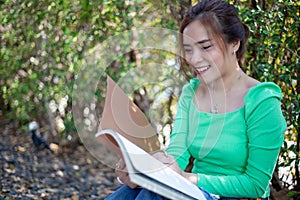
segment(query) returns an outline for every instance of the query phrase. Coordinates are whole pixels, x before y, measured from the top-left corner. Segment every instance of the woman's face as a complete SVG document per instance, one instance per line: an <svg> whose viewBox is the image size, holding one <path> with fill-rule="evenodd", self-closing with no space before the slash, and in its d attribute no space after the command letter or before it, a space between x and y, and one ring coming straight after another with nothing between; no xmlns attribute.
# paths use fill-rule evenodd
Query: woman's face
<svg viewBox="0 0 300 200"><path fill-rule="evenodd" d="M222 48L226 50L224 53L215 39L210 37L206 28L198 21L194 21L185 28L183 32L183 47L184 53L185 58L188 63L193 69L202 83L209 83L215 80L220 78L230 72L232 69L230 60L228 59L230 48Z"/></svg>

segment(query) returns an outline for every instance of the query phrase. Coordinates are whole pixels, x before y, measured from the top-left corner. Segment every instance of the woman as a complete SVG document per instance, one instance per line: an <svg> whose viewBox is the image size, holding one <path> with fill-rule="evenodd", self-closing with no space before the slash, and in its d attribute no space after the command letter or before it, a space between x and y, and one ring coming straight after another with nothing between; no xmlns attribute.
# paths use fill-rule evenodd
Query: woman
<svg viewBox="0 0 300 200"><path fill-rule="evenodd" d="M249 199L253 198L268 199L270 192L269 184L284 137L286 125L280 106L281 92L279 87L273 83L269 82L262 83L246 75L241 68L243 64L249 30L239 19L237 10L231 4L218 0L204 0L191 8L186 14L180 26L180 39L182 58L182 67L187 64L196 74L196 78L191 79L190 83L184 86L178 105L177 112L167 156L158 152L155 157L198 186L202 190L218 195L223 199ZM136 185L130 182L126 174L120 170L125 167L122 161L120 168L116 170L117 174L126 185L107 199L119 199L118 193L127 199L165 199L158 195L141 188L135 189ZM190 157L194 158L193 169L189 172L184 171L188 165ZM211 195L207 194L207 199L214 199Z"/></svg>

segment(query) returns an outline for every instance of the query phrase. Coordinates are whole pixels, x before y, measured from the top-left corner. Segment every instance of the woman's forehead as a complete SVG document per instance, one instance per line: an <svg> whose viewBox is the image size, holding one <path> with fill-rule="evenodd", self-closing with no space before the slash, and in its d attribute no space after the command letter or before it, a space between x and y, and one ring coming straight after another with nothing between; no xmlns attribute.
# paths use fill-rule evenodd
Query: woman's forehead
<svg viewBox="0 0 300 200"><path fill-rule="evenodd" d="M192 22L188 25L187 25L183 31L183 41L185 42L192 43L196 43L200 41L206 41L211 39L209 36L208 32L206 27L198 21L193 21L195 22Z"/></svg>

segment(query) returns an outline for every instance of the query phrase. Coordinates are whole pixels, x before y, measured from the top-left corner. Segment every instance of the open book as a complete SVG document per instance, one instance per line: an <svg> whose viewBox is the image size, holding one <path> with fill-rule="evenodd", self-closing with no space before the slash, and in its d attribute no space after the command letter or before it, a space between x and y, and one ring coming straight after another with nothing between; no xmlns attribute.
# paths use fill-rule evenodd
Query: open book
<svg viewBox="0 0 300 200"><path fill-rule="evenodd" d="M108 85L104 109L98 132L95 136L98 139L111 150L117 153L120 157L124 159L131 181L140 186L170 199L184 199L188 200L197 199L203 200L206 199L199 188L152 156L149 152L154 152L159 150L159 144L156 133L142 112L138 107L134 105L125 93L116 84L112 79L108 77L107 80ZM121 113L114 113L114 109L116 106ZM123 123L123 118L126 123Z"/></svg>

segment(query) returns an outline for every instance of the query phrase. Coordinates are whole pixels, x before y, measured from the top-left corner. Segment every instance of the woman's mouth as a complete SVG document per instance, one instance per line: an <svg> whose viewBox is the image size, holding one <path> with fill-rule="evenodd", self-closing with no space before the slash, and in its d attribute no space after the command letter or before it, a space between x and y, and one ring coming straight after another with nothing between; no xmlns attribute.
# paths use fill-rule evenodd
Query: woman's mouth
<svg viewBox="0 0 300 200"><path fill-rule="evenodd" d="M195 67L194 69L195 73L199 75L204 73L212 66L208 65L207 66L199 67Z"/></svg>

